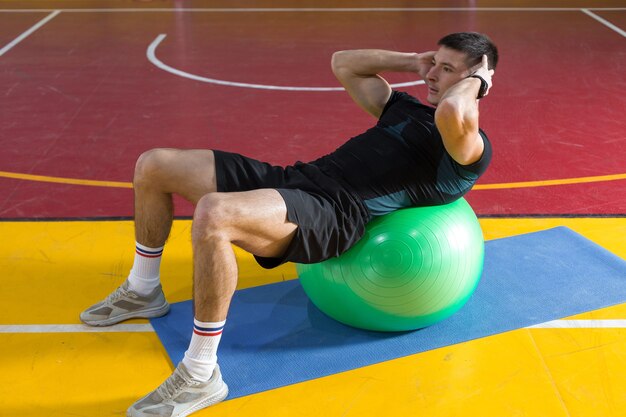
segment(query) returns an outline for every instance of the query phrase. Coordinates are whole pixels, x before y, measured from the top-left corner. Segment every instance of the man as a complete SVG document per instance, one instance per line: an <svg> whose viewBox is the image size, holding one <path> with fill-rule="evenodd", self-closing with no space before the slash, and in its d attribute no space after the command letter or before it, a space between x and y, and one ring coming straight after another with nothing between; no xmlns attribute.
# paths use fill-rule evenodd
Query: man
<svg viewBox="0 0 626 417"><path fill-rule="evenodd" d="M378 120L375 127L347 142L334 152L310 163L298 163L286 168L272 166L236 154L206 150L155 149L143 154L137 161L134 179L136 246L135 262L128 278L114 293L81 314L81 321L94 326L111 325L130 318L161 316L170 310L159 282L159 267L163 247L170 231L173 215L172 194L178 194L195 204L192 232L194 279L194 328L189 348L174 372L162 385L129 408L128 416L184 416L223 400L228 392L217 364L217 348L237 281L237 268L233 244L253 254L262 266L271 268L287 261L305 263L318 262L343 253L360 239L366 223L372 218L405 207L444 204L456 200L469 191L491 160L491 145L478 125L478 100L488 93L498 56L496 48L487 36L476 33L455 33L441 39L438 50L419 54L374 50L340 51L332 56L332 70L356 103ZM419 73L428 86L428 102L437 107L426 106L407 94L395 91L379 74L387 71Z"/></svg>

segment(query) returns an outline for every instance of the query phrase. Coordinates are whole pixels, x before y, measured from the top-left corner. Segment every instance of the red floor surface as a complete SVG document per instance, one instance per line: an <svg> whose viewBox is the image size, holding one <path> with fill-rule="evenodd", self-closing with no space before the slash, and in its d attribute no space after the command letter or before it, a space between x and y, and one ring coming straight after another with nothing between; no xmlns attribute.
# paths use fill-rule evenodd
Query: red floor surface
<svg viewBox="0 0 626 417"><path fill-rule="evenodd" d="M579 10L559 11L237 12L62 12L0 58L0 171L58 177L130 182L136 156L151 147L216 148L234 151L282 165L321 156L375 122L355 106L345 92L273 91L217 85L183 78L159 69L146 58L147 48L160 33L167 35L155 52L158 58L171 67L206 78L277 86L338 87L328 67L332 51L349 48L381 48L408 51L433 49L438 38L452 31L473 30L488 33L500 47L501 59L491 94L481 104L481 123L494 144L495 158L481 185L624 174L626 170L625 136L626 37ZM471 192L468 199L479 215L531 215L535 214L610 215L626 214L626 180L607 182ZM69 185L0 178L0 218L99 217L132 215L132 190L126 189ZM0 49L51 12L0 12ZM592 11L622 30L626 29L626 9L617 11ZM405 74L389 76L392 82L410 81L416 78ZM404 89L421 98L426 90L419 86ZM145 7L139 2L111 2L116 6ZM191 215L191 207L183 203L177 215ZM41 1L27 6L52 8ZM149 6L167 7L170 3L152 2ZM63 8L75 7L77 3L63 2ZM3 4L0 8L14 7L17 3Z"/></svg>

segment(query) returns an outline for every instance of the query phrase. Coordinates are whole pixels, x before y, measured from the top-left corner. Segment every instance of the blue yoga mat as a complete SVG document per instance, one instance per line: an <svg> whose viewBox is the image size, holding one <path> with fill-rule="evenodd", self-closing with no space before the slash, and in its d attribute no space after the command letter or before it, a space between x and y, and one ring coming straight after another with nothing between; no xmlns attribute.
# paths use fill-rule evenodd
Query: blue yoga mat
<svg viewBox="0 0 626 417"><path fill-rule="evenodd" d="M428 328L406 333L383 333L360 330L343 325L324 315L307 298L297 280L236 291L218 353L220 366L230 389L230 399L333 374L429 350L496 334L608 306L626 302L626 262L564 226L544 231L486 242L485 268L481 282L469 302L455 315ZM151 321L174 364L181 360L189 344L193 321L191 301L173 304L170 315Z"/></svg>

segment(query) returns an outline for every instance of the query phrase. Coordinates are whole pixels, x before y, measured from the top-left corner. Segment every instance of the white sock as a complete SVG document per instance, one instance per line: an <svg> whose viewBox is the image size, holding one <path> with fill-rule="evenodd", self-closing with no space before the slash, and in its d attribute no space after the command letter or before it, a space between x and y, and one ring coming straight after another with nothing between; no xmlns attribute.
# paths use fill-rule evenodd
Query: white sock
<svg viewBox="0 0 626 417"><path fill-rule="evenodd" d="M217 322L203 322L199 321L194 318L194 327L191 341L182 361L185 366L193 378L200 381L206 381L210 379L217 362L217 350L225 323L225 321Z"/></svg>
<svg viewBox="0 0 626 417"><path fill-rule="evenodd" d="M149 294L160 284L160 265L162 257L163 247L157 248L150 248L141 244L136 241L136 251L133 266L128 277L129 288L139 294L144 296Z"/></svg>

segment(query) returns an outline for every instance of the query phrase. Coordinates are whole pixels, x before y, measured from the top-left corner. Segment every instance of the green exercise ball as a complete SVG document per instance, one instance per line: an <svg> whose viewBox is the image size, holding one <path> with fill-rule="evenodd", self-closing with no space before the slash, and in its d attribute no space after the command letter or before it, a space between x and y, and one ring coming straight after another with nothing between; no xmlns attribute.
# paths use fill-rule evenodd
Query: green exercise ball
<svg viewBox="0 0 626 417"><path fill-rule="evenodd" d="M340 256L315 264L300 264L296 266L302 287L312 303L329 316L342 323L359 328L377 331L405 331L426 327L447 318L456 312L465 304L476 288L482 273L484 257L484 243L482 231L475 214L464 198L451 203L439 206L409 208L396 211L373 220L367 226L364 236L355 246Z"/></svg>

